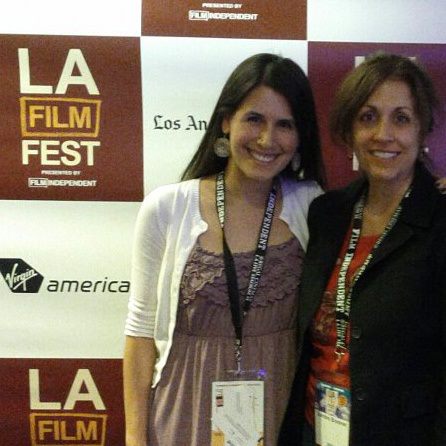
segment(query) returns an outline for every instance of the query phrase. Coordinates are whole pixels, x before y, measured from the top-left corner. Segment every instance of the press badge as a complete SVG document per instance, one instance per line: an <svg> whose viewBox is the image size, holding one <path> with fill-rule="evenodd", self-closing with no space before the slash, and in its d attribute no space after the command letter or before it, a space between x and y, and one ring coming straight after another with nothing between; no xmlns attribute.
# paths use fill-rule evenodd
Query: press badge
<svg viewBox="0 0 446 446"><path fill-rule="evenodd" d="M251 381L220 381L212 383L212 397L211 446L264 446L264 381L260 380L253 380Z"/></svg>
<svg viewBox="0 0 446 446"><path fill-rule="evenodd" d="M344 388L335 386L325 382L318 381L316 389L315 404L315 430L316 444L322 446L349 446L350 415L351 401L350 391Z"/></svg>

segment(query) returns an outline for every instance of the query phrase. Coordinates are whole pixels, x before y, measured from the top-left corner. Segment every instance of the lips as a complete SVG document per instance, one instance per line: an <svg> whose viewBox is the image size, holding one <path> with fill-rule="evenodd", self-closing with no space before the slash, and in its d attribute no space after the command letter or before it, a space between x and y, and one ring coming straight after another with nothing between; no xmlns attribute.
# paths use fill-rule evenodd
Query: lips
<svg viewBox="0 0 446 446"><path fill-rule="evenodd" d="M383 151L376 150L371 152L372 155L378 158L385 159L391 159L396 158L400 154L399 152L395 152Z"/></svg>
<svg viewBox="0 0 446 446"><path fill-rule="evenodd" d="M276 159L277 155L273 154L262 153L257 151L250 150L250 154L256 161L263 162L265 163L270 162Z"/></svg>

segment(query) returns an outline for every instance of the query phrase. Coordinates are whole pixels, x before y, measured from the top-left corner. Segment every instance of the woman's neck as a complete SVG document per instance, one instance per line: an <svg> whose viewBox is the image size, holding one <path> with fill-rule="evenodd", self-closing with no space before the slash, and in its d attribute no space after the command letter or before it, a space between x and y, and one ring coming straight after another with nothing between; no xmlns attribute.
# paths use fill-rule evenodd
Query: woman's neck
<svg viewBox="0 0 446 446"><path fill-rule="evenodd" d="M370 182L366 199L366 208L376 214L392 212L396 209L406 193L411 183L411 179L407 181L395 184L391 184L383 182Z"/></svg>
<svg viewBox="0 0 446 446"><path fill-rule="evenodd" d="M271 180L265 181L248 178L242 174L236 174L227 170L225 173L225 187L228 200L238 200L254 205L259 205L263 207L265 206L265 201L271 189L273 181Z"/></svg>
<svg viewBox="0 0 446 446"><path fill-rule="evenodd" d="M365 204L361 232L363 236L381 234L385 229L408 189L410 185L410 182L393 185L386 184L382 182L376 183L370 182Z"/></svg>

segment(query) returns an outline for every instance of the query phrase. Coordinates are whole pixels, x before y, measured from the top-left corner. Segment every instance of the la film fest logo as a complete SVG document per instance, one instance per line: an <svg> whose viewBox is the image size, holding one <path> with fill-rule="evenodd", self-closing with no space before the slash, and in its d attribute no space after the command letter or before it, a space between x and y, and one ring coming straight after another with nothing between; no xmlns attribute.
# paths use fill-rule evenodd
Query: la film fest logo
<svg viewBox="0 0 446 446"><path fill-rule="evenodd" d="M10 291L14 293L38 293L45 278L37 270L22 259L18 258L6 258L0 260L0 272ZM52 279L47 280L45 291L52 293L56 292L73 293L128 293L130 288L130 282L125 280L115 280L106 276L103 279L97 280L90 279L86 280L80 280L64 279L60 280Z"/></svg>
<svg viewBox="0 0 446 446"><path fill-rule="evenodd" d="M229 20L242 21L257 21L259 14L255 13L245 13L241 12L243 5L242 3L202 3L203 10L189 10L188 17L190 21L200 21L221 20L225 21ZM222 12L218 11L220 10L225 10Z"/></svg>
<svg viewBox="0 0 446 446"><path fill-rule="evenodd" d="M41 85L31 82L39 76L33 75L30 60L30 52L28 48L18 48L20 88L20 98L21 148L21 160L23 166L40 166L42 175L71 176L66 179L28 178L28 187L72 186L77 187L96 187L96 180L79 180L71 177L82 174L79 169L95 165L95 156L102 143L99 141L101 114L101 100L96 98L100 93L94 78L81 49L69 49L57 85ZM71 85L84 86L86 93L86 98L64 96Z"/></svg>
<svg viewBox="0 0 446 446"><path fill-rule="evenodd" d="M30 413L29 417L30 423L31 446L104 446L106 438L107 420L106 408L97 386L89 369L79 369L76 374L68 391L64 391L60 398L67 398L59 402L52 400L47 396L41 394L41 378L39 369L29 369ZM82 403L82 408L89 407L88 411L77 411L77 407Z"/></svg>

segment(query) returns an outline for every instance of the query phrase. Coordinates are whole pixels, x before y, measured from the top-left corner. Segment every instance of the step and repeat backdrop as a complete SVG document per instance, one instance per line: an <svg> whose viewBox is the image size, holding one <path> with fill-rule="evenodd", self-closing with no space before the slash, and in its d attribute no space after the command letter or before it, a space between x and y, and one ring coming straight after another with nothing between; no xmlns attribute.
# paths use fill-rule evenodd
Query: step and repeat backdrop
<svg viewBox="0 0 446 446"><path fill-rule="evenodd" d="M79 0L75 2L15 0L0 16L0 308L0 444L22 446L123 446L124 432L121 377L123 330L130 285L130 264L133 227L141 199L157 186L177 181L197 147L224 81L237 64L254 53L271 52L292 58L308 73L316 98L330 189L344 184L357 175L343 148L332 145L327 132L327 118L334 91L343 76L368 53L381 49L418 58L433 77L441 97L443 115L446 102L446 21L444 0L290 0L286 2L259 0L230 3L188 0ZM443 116L439 116L439 125L427 144L439 176L446 176L446 125Z"/></svg>

